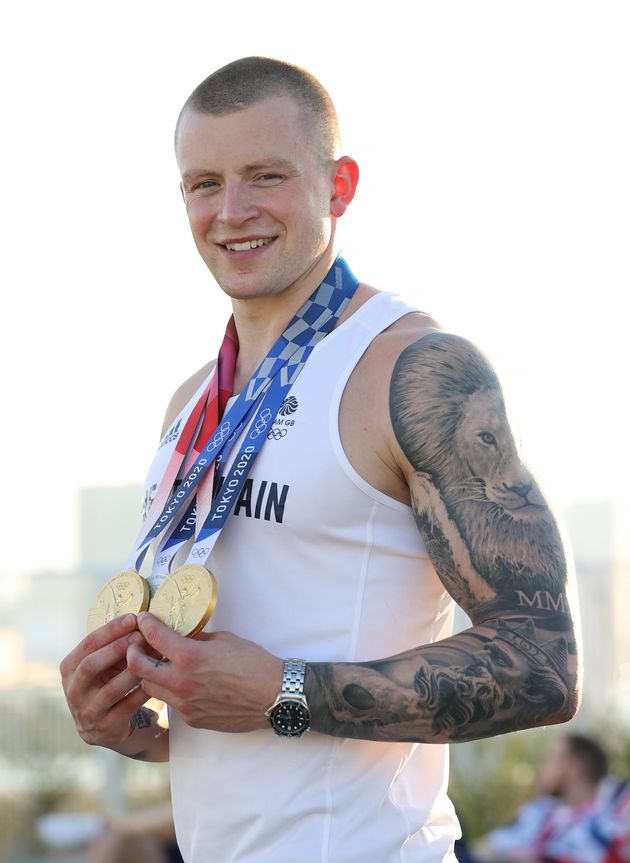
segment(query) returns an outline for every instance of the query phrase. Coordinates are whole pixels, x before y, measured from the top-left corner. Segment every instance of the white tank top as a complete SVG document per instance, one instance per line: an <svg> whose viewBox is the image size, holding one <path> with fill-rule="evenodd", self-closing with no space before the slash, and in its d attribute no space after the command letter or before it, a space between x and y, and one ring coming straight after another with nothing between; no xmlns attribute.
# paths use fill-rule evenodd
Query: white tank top
<svg viewBox="0 0 630 863"><path fill-rule="evenodd" d="M279 657L295 656L310 661L351 662L378 659L444 638L451 633L453 605L429 562L410 507L379 492L360 477L345 457L338 429L339 405L348 377L375 336L400 317L413 310L389 294L377 294L317 345L286 400L209 561L219 585L218 605L207 629L227 630L258 643ZM170 743L172 798L178 842L187 863L348 863L425 863L446 860L456 863L451 847L459 829L453 808L447 797L448 747L438 744L387 743L335 738L311 731L298 740L281 739L269 729L237 735L190 728L171 710ZM170 450L196 395L165 437L164 450ZM165 451L153 466L147 482L147 494L158 480L159 463L169 455Z"/></svg>

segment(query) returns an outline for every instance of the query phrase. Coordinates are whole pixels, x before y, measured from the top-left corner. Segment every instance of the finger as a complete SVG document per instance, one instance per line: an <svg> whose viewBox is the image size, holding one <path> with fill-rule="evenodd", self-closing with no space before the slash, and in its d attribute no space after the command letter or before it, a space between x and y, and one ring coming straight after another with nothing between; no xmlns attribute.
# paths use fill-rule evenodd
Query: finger
<svg viewBox="0 0 630 863"><path fill-rule="evenodd" d="M84 692L96 687L100 688L116 675L117 670L126 668L126 657L129 646L134 643L143 639L140 633L134 632L109 643L84 657L76 670L72 683L74 688Z"/></svg>
<svg viewBox="0 0 630 863"><path fill-rule="evenodd" d="M189 645L190 641L167 626L155 616L148 612L141 612L138 616L138 627L148 644L155 648L161 656L172 658L176 653Z"/></svg>
<svg viewBox="0 0 630 863"><path fill-rule="evenodd" d="M87 635L63 660L60 667L62 677L66 677L74 672L85 657L108 644L128 635L137 628L136 615L128 614L123 616L115 618Z"/></svg>
<svg viewBox="0 0 630 863"><path fill-rule="evenodd" d="M126 668L125 670L112 679L104 686L100 689L93 702L95 711L99 713L104 713L108 712L117 704L122 701L131 693L139 688L141 680Z"/></svg>
<svg viewBox="0 0 630 863"><path fill-rule="evenodd" d="M140 685L146 701L149 698L156 698L171 705L178 697L174 690L179 688L178 683L178 676L168 660L154 657L140 651L136 647L130 650L129 664L134 673L141 677Z"/></svg>
<svg viewBox="0 0 630 863"><path fill-rule="evenodd" d="M138 687L129 692L109 710L108 718L113 725L117 725L120 721L126 719L130 722L134 713L147 702L148 697L140 685Z"/></svg>
<svg viewBox="0 0 630 863"><path fill-rule="evenodd" d="M152 650L149 654L144 644L134 643L128 648L127 655L127 665L130 672L138 678L144 681L149 680L154 683L159 683L166 686L172 675L172 671L169 661L163 657L155 656Z"/></svg>
<svg viewBox="0 0 630 863"><path fill-rule="evenodd" d="M178 696L169 688L158 683L146 680L143 680L141 684L141 690L144 694L145 701L151 698L161 701L171 706L178 702Z"/></svg>

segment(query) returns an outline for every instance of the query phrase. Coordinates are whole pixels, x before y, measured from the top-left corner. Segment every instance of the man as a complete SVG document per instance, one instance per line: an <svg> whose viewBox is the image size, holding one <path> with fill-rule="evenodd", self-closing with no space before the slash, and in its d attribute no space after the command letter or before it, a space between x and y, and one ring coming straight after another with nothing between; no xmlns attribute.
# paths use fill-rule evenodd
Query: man
<svg viewBox="0 0 630 863"><path fill-rule="evenodd" d="M458 825L447 797L447 744L571 718L578 703L577 649L567 590L566 562L556 524L535 482L516 452L497 379L485 358L466 340L441 332L434 320L361 283L335 328L316 348L286 397L208 563L219 584L219 602L207 632L186 640L147 614L117 618L87 637L61 664L67 698L82 738L135 758L170 759L177 836L186 861L331 861L450 860ZM182 109L175 134L182 193L197 250L232 303L239 344L232 393L239 394L287 324L320 283L341 278L334 251L336 224L352 200L359 176L355 160L339 154L337 121L330 97L308 72L271 59L246 57L215 72L194 91ZM166 414L163 442L176 436L213 369L208 365L177 390ZM143 704L150 695L171 707L169 738ZM467 632L450 638L454 598L475 623ZM407 242L414 228L384 224L378 238L388 245ZM147 479L148 491L160 481L157 467Z"/></svg>
<svg viewBox="0 0 630 863"><path fill-rule="evenodd" d="M607 779L607 755L597 741L584 735L568 734L557 741L543 763L536 785L538 794L521 807L513 823L493 830L473 847L472 859L481 863L499 863L503 861L557 861L561 863L603 863L619 838L629 835L630 827L627 811L627 784Z"/></svg>

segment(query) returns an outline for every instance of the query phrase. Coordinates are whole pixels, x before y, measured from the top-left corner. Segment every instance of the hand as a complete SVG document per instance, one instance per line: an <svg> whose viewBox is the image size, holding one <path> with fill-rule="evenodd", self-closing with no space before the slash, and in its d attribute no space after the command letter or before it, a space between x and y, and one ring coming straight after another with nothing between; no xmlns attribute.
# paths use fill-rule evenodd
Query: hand
<svg viewBox="0 0 630 863"><path fill-rule="evenodd" d="M284 662L257 645L227 632L202 633L194 639L182 637L149 613L140 613L138 617L138 627L146 642L132 642L127 651L127 664L130 671L142 681L141 686L146 698L154 697L168 703L190 727L230 732L243 732L270 727L263 713L273 702L281 688ZM154 658L153 653L163 656L162 660Z"/></svg>
<svg viewBox="0 0 630 863"><path fill-rule="evenodd" d="M139 687L140 680L128 669L126 659L127 650L135 643L143 640L137 629L135 616L130 614L112 620L87 636L79 644L59 665L65 695L78 732L86 743L116 749L123 746L130 732L130 719L147 699L147 695Z"/></svg>

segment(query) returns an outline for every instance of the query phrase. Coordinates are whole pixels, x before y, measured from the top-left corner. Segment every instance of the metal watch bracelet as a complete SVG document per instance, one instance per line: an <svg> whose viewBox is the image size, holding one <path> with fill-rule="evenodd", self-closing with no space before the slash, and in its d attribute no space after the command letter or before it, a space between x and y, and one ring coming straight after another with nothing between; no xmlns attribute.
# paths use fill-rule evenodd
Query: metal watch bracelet
<svg viewBox="0 0 630 863"><path fill-rule="evenodd" d="M296 694L303 695L306 662L300 659L290 658L285 660L282 682L281 695L294 695Z"/></svg>

